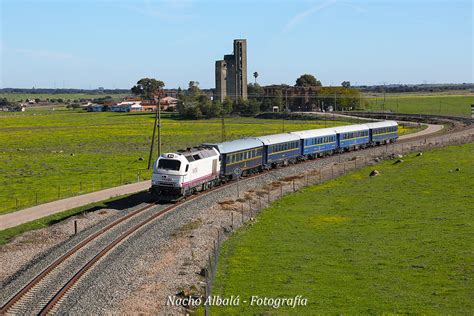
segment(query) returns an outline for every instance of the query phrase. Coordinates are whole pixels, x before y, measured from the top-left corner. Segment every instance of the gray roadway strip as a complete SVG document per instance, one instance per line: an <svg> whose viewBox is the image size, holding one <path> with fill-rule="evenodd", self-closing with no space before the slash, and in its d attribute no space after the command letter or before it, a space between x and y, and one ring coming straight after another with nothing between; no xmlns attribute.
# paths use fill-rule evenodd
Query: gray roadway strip
<svg viewBox="0 0 474 316"><path fill-rule="evenodd" d="M150 185L150 180L140 182L116 187L77 196L47 203L31 207L3 215L0 215L0 230L2 230L20 225L32 221L51 215L78 207L106 200L118 196L135 193L147 190ZM439 125L422 123L421 124L429 126L425 129L416 133L400 136L400 139L408 139L435 133L443 129L443 125ZM346 114L344 117L348 117Z"/></svg>

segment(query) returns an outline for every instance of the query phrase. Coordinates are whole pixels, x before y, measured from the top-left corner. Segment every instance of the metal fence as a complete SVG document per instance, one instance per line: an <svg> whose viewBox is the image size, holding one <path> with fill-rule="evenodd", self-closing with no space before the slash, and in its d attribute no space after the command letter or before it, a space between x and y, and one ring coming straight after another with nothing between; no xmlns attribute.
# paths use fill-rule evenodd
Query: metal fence
<svg viewBox="0 0 474 316"><path fill-rule="evenodd" d="M34 188L29 190L23 190L4 195L0 195L0 212L8 212L62 199L94 192L101 190L151 179L149 175L145 173L146 171L137 171L135 175L128 173L117 173L109 175L102 175L102 177L89 180L78 181L65 184L60 184Z"/></svg>
<svg viewBox="0 0 474 316"><path fill-rule="evenodd" d="M206 260L204 271L205 283L205 300L212 296L213 284L216 274L221 245L228 235L238 228L255 219L259 212L272 202L286 195L297 191L307 186L319 184L343 175L349 172L373 165L384 159L397 159L399 155L406 155L407 153L443 147L449 145L459 145L474 141L474 133L466 134L459 133L414 140L403 143L396 143L367 150L350 152L331 156L332 162L329 164L310 171L291 176L273 181L256 190L252 190L242 193L236 183L235 200L238 205L237 209L231 210L227 219L221 223L212 242L211 249ZM205 315L210 315L210 305L205 305Z"/></svg>

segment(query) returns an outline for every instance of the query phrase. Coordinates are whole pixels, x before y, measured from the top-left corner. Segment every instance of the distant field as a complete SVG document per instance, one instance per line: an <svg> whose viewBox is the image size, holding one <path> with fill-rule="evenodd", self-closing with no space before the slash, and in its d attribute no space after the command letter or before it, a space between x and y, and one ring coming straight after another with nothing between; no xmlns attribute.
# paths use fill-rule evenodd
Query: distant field
<svg viewBox="0 0 474 316"><path fill-rule="evenodd" d="M474 166L472 162L474 148L472 144L451 147L426 152L420 157L411 156L403 158L406 162L394 165L391 160L319 185L312 186L282 198L263 211L254 224L239 231L223 244L213 294L226 296L239 295L241 302L253 295L264 297L292 297L302 295L309 299L309 306L294 308L250 307L242 303L240 307L212 307L212 313L256 315L280 313L285 314L321 314L326 315L389 314L468 315L474 312L474 216L472 211L474 178ZM367 175L375 168L381 172L380 176L371 178Z"/></svg>
<svg viewBox="0 0 474 316"><path fill-rule="evenodd" d="M43 109L28 110L22 113L0 114L0 214L28 206L91 191L150 178L151 172L146 169L154 118L154 114L136 113L91 113L60 109L54 111ZM163 125L163 151L172 151L206 142L221 141L221 120L217 119L195 121L175 119L164 114ZM226 130L227 140L250 136L282 132L283 125L281 120L260 120L252 118L226 118ZM345 124L350 122L312 121L285 121L284 127L285 131L303 130ZM407 133L412 130L402 130Z"/></svg>
<svg viewBox="0 0 474 316"><path fill-rule="evenodd" d="M406 95L400 94L396 95L386 94L384 103L383 93L376 97L369 95L365 96L368 103L367 111L388 111L400 113L419 114L425 114L463 116L471 116L471 104L474 104L474 95L440 95L436 94L428 95L413 95L415 94Z"/></svg>
<svg viewBox="0 0 474 316"><path fill-rule="evenodd" d="M116 100L120 100L129 94L79 94L81 93L75 94L36 94L14 93L0 93L0 98L7 98L10 102L23 101L27 99L34 99L38 98L42 100L51 99L58 99L60 98L64 100L69 100L74 101L72 100L87 99L93 99L108 96L110 96Z"/></svg>

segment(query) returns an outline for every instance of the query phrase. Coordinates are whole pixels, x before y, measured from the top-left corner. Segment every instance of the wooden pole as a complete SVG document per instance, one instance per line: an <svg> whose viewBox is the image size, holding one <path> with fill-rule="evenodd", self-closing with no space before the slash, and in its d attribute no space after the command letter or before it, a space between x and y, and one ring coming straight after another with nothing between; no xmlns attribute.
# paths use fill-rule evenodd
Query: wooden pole
<svg viewBox="0 0 474 316"><path fill-rule="evenodd" d="M155 117L154 126L153 130L152 139L150 147L149 157L148 164L148 170L150 169L152 162L155 137L157 125L159 114L159 107L158 105Z"/></svg>

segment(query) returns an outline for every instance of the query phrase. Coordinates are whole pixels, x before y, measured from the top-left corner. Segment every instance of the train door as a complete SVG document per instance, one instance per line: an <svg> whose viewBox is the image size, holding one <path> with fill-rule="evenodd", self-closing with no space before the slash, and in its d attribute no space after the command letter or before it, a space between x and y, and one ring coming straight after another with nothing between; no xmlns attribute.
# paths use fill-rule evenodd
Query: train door
<svg viewBox="0 0 474 316"><path fill-rule="evenodd" d="M218 174L217 173L218 160L216 159L214 159L212 163L212 174L214 175Z"/></svg>

